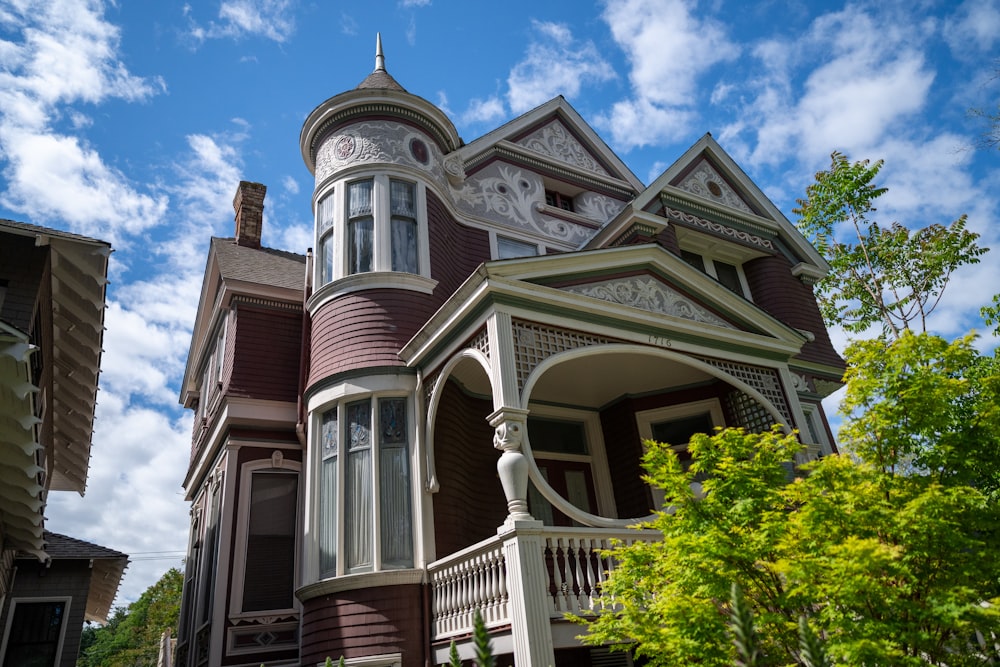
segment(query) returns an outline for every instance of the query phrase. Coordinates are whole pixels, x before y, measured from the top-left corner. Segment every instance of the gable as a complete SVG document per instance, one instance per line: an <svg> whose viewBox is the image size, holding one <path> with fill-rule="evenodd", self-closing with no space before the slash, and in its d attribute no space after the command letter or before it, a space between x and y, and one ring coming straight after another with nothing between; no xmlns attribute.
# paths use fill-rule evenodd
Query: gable
<svg viewBox="0 0 1000 667"><path fill-rule="evenodd" d="M705 155L695 162L687 173L680 176L672 184L679 189L710 201L718 205L734 209L747 214L757 214L747 201L729 182Z"/></svg>
<svg viewBox="0 0 1000 667"><path fill-rule="evenodd" d="M568 165L603 176L610 176L609 172L601 163L598 157L578 140L559 117L555 117L548 122L531 130L513 142L517 145L551 159L555 159Z"/></svg>
<svg viewBox="0 0 1000 667"><path fill-rule="evenodd" d="M655 314L681 318L698 323L731 329L738 328L696 300L649 273L637 275L609 278L592 282L568 286L561 289L569 292L635 308Z"/></svg>

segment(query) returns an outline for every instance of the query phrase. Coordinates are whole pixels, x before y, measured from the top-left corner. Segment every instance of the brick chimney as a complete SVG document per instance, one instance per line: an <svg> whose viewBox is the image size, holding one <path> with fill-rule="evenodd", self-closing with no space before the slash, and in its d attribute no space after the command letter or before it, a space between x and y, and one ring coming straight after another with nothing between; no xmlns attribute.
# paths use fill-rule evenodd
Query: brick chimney
<svg viewBox="0 0 1000 667"><path fill-rule="evenodd" d="M262 223L266 186L260 183L245 181L241 181L233 201L235 213L235 235L237 245L245 246L259 249L261 245Z"/></svg>

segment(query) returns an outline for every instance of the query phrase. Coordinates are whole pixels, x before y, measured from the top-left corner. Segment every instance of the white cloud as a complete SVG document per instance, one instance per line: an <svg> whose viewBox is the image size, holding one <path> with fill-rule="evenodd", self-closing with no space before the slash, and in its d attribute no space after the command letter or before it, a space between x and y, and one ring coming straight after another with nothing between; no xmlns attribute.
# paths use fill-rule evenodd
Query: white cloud
<svg viewBox="0 0 1000 667"><path fill-rule="evenodd" d="M533 28L539 38L530 44L525 58L512 68L507 81L509 88L507 96L510 108L516 113L527 111L561 94L571 98L578 95L584 83L600 83L615 78L612 66L602 57L594 42L575 40L567 26L557 23L533 21Z"/></svg>
<svg viewBox="0 0 1000 667"><path fill-rule="evenodd" d="M734 59L740 50L728 37L723 26L712 19L698 16L692 3L681 0L618 0L608 2L603 14L615 40L627 55L631 68L629 77L631 88L631 98L616 103L608 114L598 121L611 133L613 143L625 150L642 145L674 140L686 133L698 103L698 84L702 75L718 63Z"/></svg>
<svg viewBox="0 0 1000 667"><path fill-rule="evenodd" d="M166 198L161 194L140 192L123 173L107 165L95 149L80 138L53 132L52 123L65 114L77 128L88 125L88 118L68 105L81 102L97 104L110 98L141 102L166 88L161 79L132 76L118 57L119 29L104 20L99 6L88 2L62 0L58 2L24 2L9 8L4 18L7 29L18 37L17 41L4 41L0 51L0 149L6 188L0 195L0 203L41 223L58 220L81 233L98 236L120 246L128 242L126 238L159 223L166 209Z"/></svg>
<svg viewBox="0 0 1000 667"><path fill-rule="evenodd" d="M471 100L467 109L462 115L461 120L462 124L481 123L494 123L503 119L506 115L506 111L502 100L498 96L493 96L486 99L475 99Z"/></svg>
<svg viewBox="0 0 1000 667"><path fill-rule="evenodd" d="M292 0L224 0L220 6L218 14L219 22L211 21L207 28L200 26L191 16L191 9L189 5L185 5L183 13L190 20L189 36L199 43L206 39L229 38L238 39L249 36L259 36L281 43L286 42L295 31Z"/></svg>
<svg viewBox="0 0 1000 667"><path fill-rule="evenodd" d="M400 0L400 6L404 8L413 8L426 7L431 5L431 0Z"/></svg>
<svg viewBox="0 0 1000 667"><path fill-rule="evenodd" d="M990 52L1000 38L1000 0L966 0L958 8L954 14L946 19L943 30L945 38L956 57L979 59L981 54Z"/></svg>
<svg viewBox="0 0 1000 667"><path fill-rule="evenodd" d="M294 195L299 193L300 187L297 181L292 176L286 175L282 180L282 186L287 193Z"/></svg>

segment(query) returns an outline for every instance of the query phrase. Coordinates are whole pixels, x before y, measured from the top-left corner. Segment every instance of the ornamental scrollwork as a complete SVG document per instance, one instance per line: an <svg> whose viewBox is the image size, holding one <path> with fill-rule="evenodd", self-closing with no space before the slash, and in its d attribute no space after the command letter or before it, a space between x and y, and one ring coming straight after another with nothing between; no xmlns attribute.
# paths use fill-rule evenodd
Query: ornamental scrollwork
<svg viewBox="0 0 1000 667"><path fill-rule="evenodd" d="M620 280L610 280L595 284L572 286L564 289L575 293L660 314L672 316L721 327L733 329L732 325L659 282L649 278L631 278Z"/></svg>
<svg viewBox="0 0 1000 667"><path fill-rule="evenodd" d="M603 175L608 175L606 170L602 167L567 129L560 122L552 122L520 140L518 143L528 149L559 160L570 165L595 173Z"/></svg>

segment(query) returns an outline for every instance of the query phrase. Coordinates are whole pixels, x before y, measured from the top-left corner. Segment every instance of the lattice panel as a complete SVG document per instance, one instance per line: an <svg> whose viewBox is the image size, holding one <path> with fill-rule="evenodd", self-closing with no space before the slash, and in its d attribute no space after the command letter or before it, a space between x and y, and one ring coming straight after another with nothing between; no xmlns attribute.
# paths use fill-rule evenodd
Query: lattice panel
<svg viewBox="0 0 1000 667"><path fill-rule="evenodd" d="M440 378L440 372L436 372L429 377L425 377L423 381L424 385L423 387L424 391L424 405L429 407L433 394L434 390Z"/></svg>
<svg viewBox="0 0 1000 667"><path fill-rule="evenodd" d="M569 330L560 329L523 321L516 320L512 322L515 350L515 359L518 385L519 389L523 389L525 381L532 371L543 361L549 357L564 351L590 346L611 343L611 339Z"/></svg>
<svg viewBox="0 0 1000 667"><path fill-rule="evenodd" d="M490 357L490 350L488 333L486 329L484 328L475 336L469 341L468 347L479 350L488 360Z"/></svg>
<svg viewBox="0 0 1000 667"><path fill-rule="evenodd" d="M761 433L769 430L774 423L774 417L754 398L740 391L736 390L729 393L726 398L727 406L730 414L736 425L751 433Z"/></svg>
<svg viewBox="0 0 1000 667"><path fill-rule="evenodd" d="M785 425L792 426L791 414L777 372L772 369L706 357L700 357L700 359L748 385L756 390L775 406L784 420ZM768 415L768 429L773 419ZM747 397L753 404L757 403L754 399Z"/></svg>

